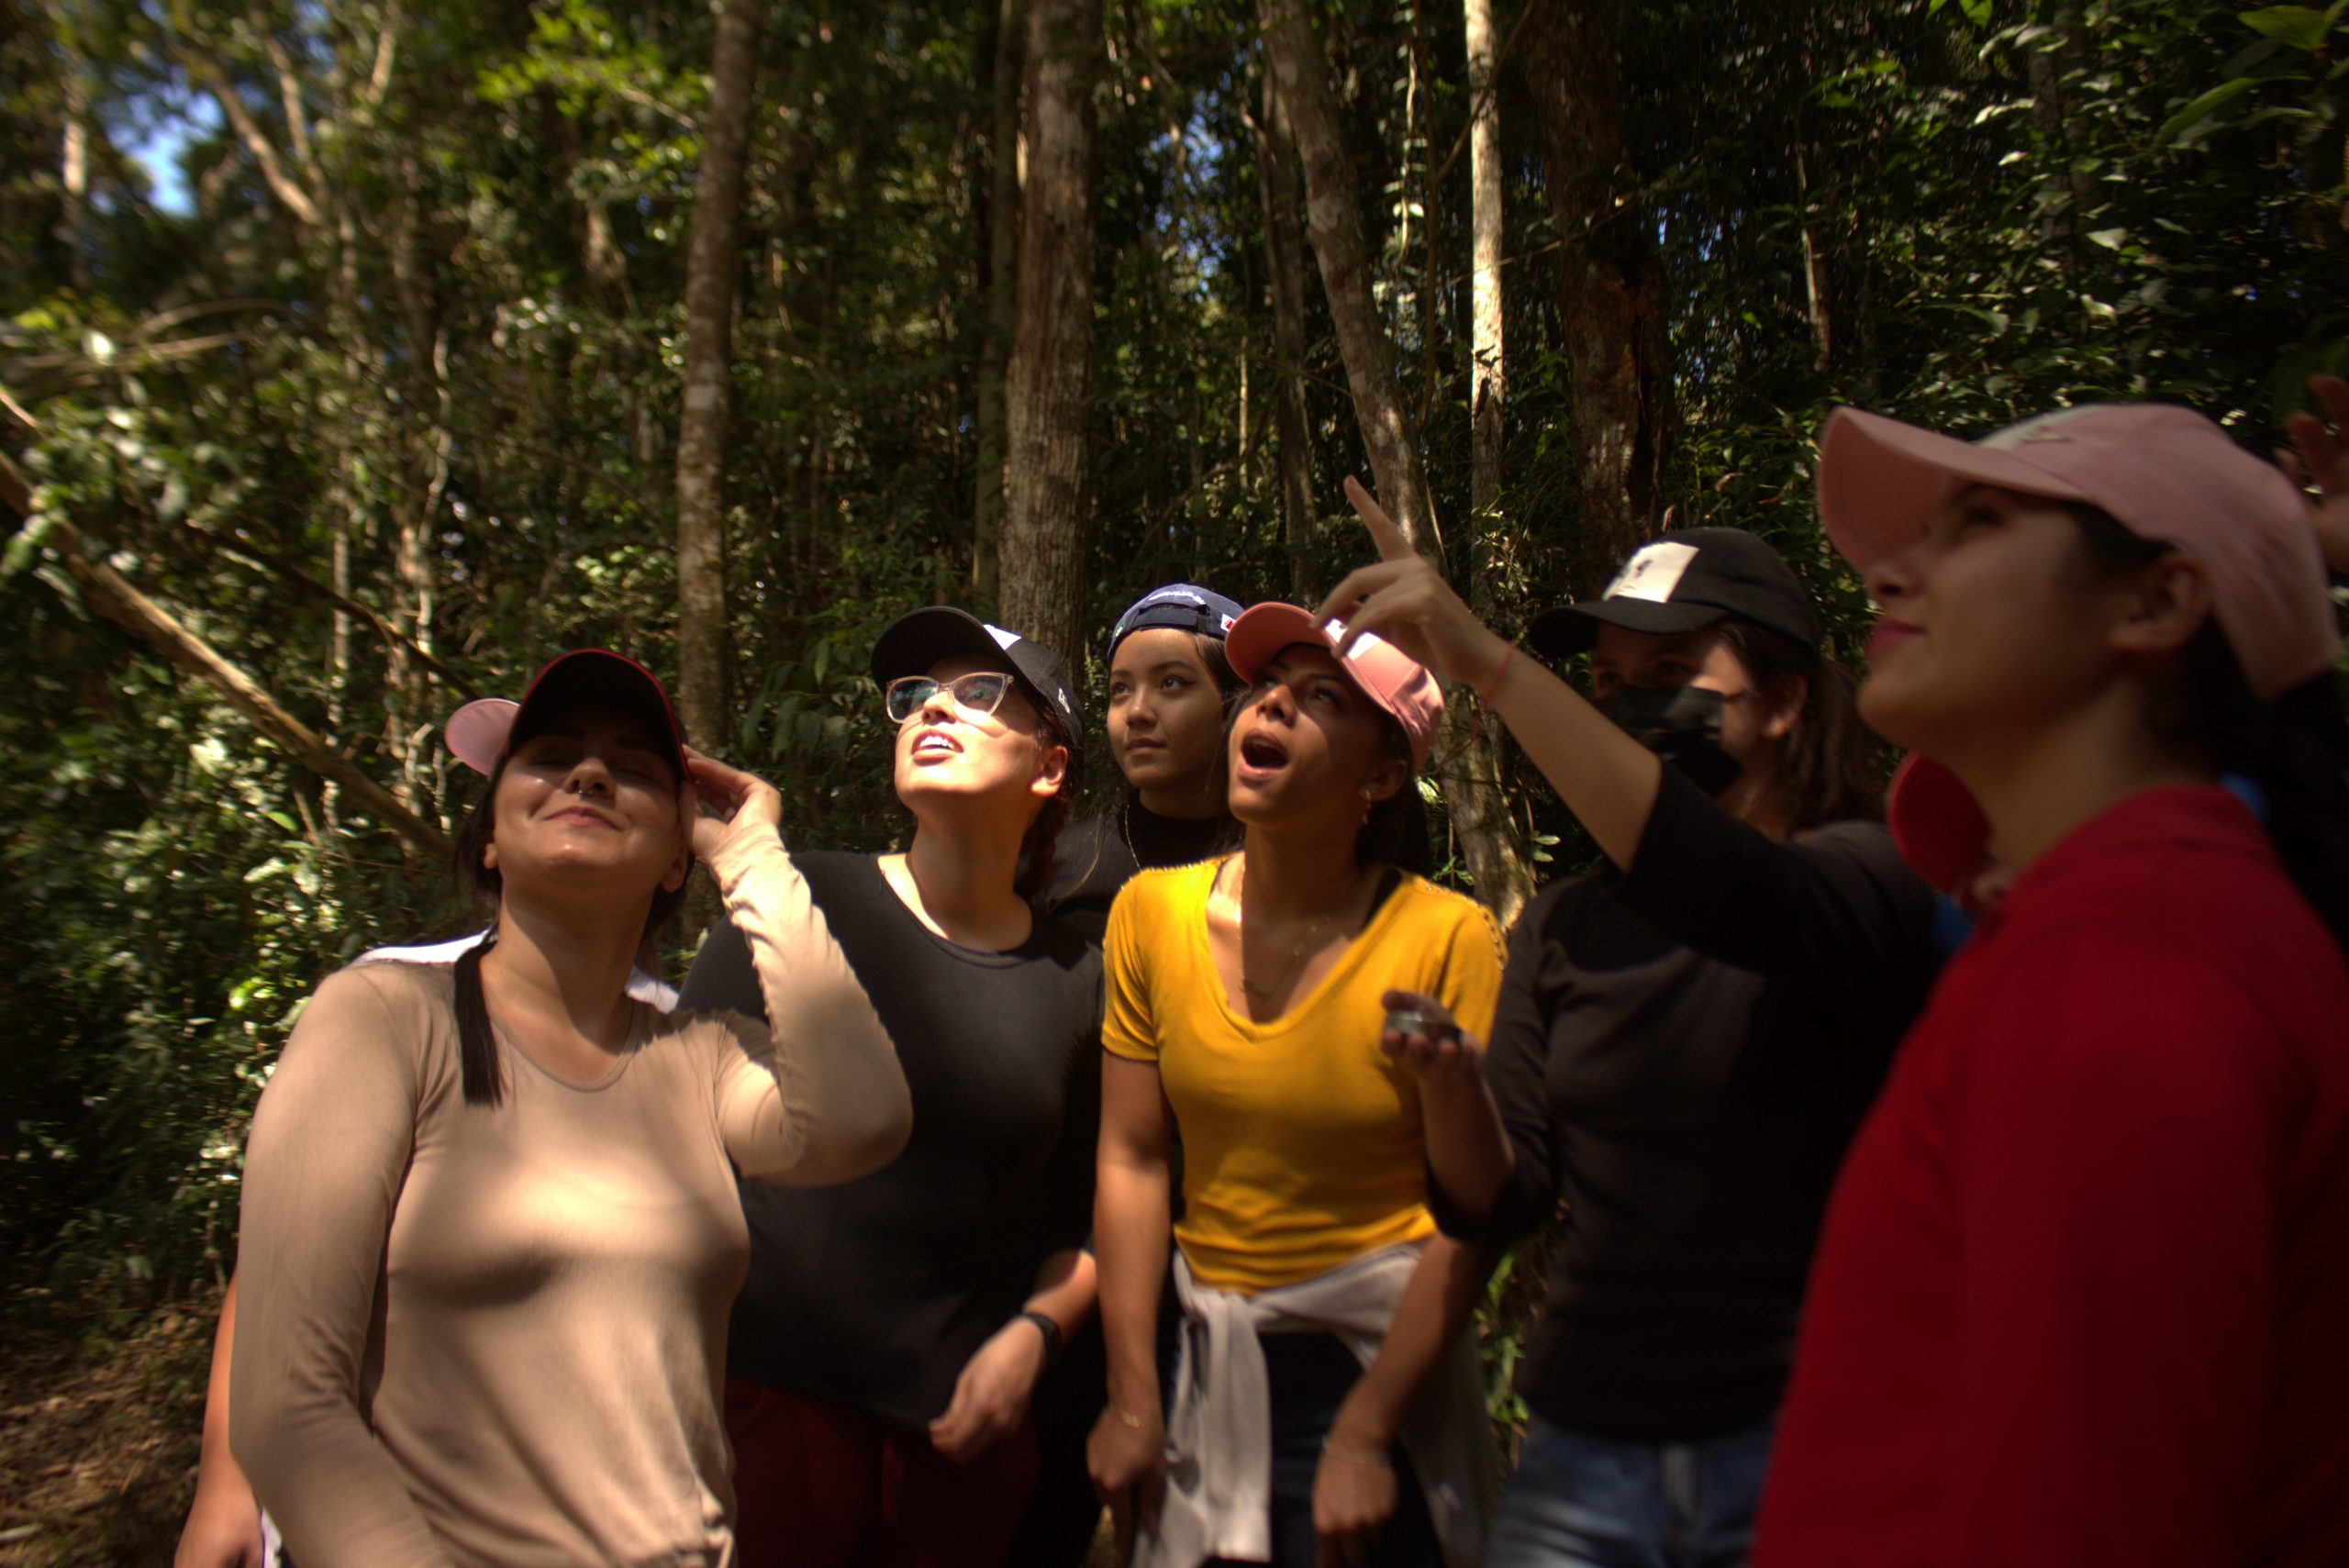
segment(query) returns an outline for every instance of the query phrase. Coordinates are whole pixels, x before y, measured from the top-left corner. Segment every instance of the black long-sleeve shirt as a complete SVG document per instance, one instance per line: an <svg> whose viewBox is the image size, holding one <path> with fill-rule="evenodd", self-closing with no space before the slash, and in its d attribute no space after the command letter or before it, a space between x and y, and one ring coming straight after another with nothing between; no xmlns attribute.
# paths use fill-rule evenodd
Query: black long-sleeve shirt
<svg viewBox="0 0 2349 1568"><path fill-rule="evenodd" d="M1784 1396L1803 1287L1831 1177L1932 977L1932 900L1876 824L1847 821L1780 843L1737 821L1668 768L1629 873L1573 879L1544 891L1514 930L1486 1069L1516 1154L1515 1177L1491 1215L1468 1215L1436 1190L1431 1203L1445 1231L1470 1240L1501 1240L1531 1229L1565 1201L1564 1229L1520 1377L1531 1410L1557 1425L1631 1441L1689 1441L1767 1420Z"/></svg>
<svg viewBox="0 0 2349 1568"><path fill-rule="evenodd" d="M793 857L896 1048L914 1105L912 1138L897 1159L875 1173L840 1186L799 1191L750 1180L740 1184L751 1244L748 1279L734 1308L729 1337L729 1372L918 1428L941 1414L969 1356L1021 1309L1045 1257L1085 1242L1090 1226L1099 1098L1101 958L1077 932L1040 914L1026 942L999 954L962 947L933 935L895 894L872 855L819 851ZM762 1000L744 941L729 924L712 929L682 988L684 1006L762 1015Z"/></svg>

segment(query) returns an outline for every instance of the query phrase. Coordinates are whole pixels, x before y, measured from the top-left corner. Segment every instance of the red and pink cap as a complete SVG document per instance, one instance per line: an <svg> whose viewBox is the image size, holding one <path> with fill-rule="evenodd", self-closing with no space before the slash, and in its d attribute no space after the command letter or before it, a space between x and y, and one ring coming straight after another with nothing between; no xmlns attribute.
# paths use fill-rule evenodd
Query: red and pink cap
<svg viewBox="0 0 2349 1568"><path fill-rule="evenodd" d="M1341 657L1341 664L1374 703L1397 721L1409 743L1415 768L1425 764L1444 705L1437 682L1422 665L1376 636L1364 632ZM1315 623L1309 611L1291 604L1269 601L1248 608L1232 624L1225 639L1226 655L1236 675L1252 684L1284 648L1302 643L1335 651L1347 633L1343 622Z"/></svg>
<svg viewBox="0 0 2349 1568"><path fill-rule="evenodd" d="M600 649L582 649L561 654L538 672L519 703L502 698L484 698L463 705L446 723L443 732L451 751L473 771L488 775L518 730L561 704L580 699L605 703L640 714L674 749L674 762L680 782L686 778L684 733L662 685L646 669L623 656Z"/></svg>
<svg viewBox="0 0 2349 1568"><path fill-rule="evenodd" d="M2254 695L2268 702L2324 672L2341 650L2325 572L2303 495L2277 468L2241 448L2212 421L2183 406L2145 404L2086 406L2045 414L1969 442L1857 409L1838 408L1821 431L1818 492L1820 517L1838 551L1862 572L1916 539L1933 511L1959 488L1976 484L2099 507L2141 538L2167 543L2200 562L2210 577L2216 619Z"/></svg>

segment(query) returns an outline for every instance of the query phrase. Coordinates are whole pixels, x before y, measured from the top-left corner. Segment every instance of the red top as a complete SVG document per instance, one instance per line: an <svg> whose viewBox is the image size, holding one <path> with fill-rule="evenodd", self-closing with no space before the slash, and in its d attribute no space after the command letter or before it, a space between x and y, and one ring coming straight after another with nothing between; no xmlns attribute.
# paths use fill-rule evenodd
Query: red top
<svg viewBox="0 0 2349 1568"><path fill-rule="evenodd" d="M2223 789L2147 791L2097 818L2048 852L1984 920L1943 975L1851 1151L1830 1207L1760 1521L1755 1568L2334 1568L2349 1561L2349 966L2285 876L2259 824Z"/></svg>

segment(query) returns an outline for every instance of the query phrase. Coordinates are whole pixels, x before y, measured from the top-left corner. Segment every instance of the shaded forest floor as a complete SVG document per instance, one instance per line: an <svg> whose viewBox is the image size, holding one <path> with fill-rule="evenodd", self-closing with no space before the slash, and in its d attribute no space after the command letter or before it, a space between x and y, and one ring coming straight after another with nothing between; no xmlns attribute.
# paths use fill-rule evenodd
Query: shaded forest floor
<svg viewBox="0 0 2349 1568"><path fill-rule="evenodd" d="M169 1562L195 1478L203 1398L217 1296L148 1313L128 1326L106 1329L73 1321L41 1301L11 1300L0 1342L0 1568L92 1568L100 1564L150 1565Z"/></svg>
<svg viewBox="0 0 2349 1568"><path fill-rule="evenodd" d="M0 1340L0 1568L151 1568L170 1562L195 1480L205 1386L218 1299L214 1296L149 1314L130 1327L106 1332L68 1320L42 1301L12 1300ZM1087 1561L1087 1568L1109 1568L1115 1558L1105 1527Z"/></svg>

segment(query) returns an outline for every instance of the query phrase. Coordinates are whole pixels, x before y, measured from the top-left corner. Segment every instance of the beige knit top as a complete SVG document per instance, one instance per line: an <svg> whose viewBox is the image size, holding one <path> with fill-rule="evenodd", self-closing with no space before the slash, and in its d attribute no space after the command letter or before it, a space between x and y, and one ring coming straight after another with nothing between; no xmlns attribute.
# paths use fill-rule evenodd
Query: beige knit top
<svg viewBox="0 0 2349 1568"><path fill-rule="evenodd" d="M231 1449L302 1568L358 1564L722 1564L732 1559L730 1462L720 1411L727 1319L746 1268L747 1242L733 1173L806 1186L852 1179L893 1159L910 1129L910 1100L890 1041L779 841L769 831L730 840L711 861L730 916L751 945L773 1029L735 1015L662 1015L640 1004L630 1043L602 1081L585 1087L556 1079L505 1043L506 1099L495 1107L464 1104L449 968L363 963L328 978L302 1014L254 1117L247 1154L230 1408Z"/></svg>

